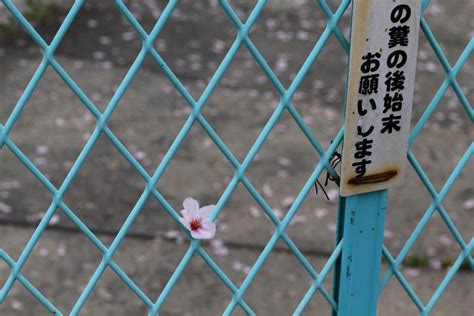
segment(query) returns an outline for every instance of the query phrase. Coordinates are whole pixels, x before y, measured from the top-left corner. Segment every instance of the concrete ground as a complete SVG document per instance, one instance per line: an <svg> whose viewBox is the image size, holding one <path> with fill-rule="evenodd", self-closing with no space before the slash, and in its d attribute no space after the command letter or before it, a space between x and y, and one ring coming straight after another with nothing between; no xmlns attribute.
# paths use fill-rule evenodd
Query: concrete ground
<svg viewBox="0 0 474 316"><path fill-rule="evenodd" d="M99 252L81 235L52 231L45 234L24 270L27 278L64 311L70 310L101 259ZM246 301L258 315L290 315L310 286L311 278L292 254L278 252L271 255L244 297ZM153 300L155 301L187 248L187 243L180 245L164 240L143 240L128 238L115 257L116 261L145 292ZM220 315L231 299L230 292L197 255L191 262L164 305L160 315ZM146 315L146 307L121 281L112 270L107 270L93 292L80 315ZM472 315L472 305L474 273L462 270L454 279L437 305L432 315ZM384 290L379 303L379 315L414 315L418 310L394 279ZM1 309L2 315L45 315L49 314L17 283ZM255 251L244 249L231 249L228 255L215 258L217 262L234 282L239 284L245 276L246 260L256 257ZM434 289L444 276L445 271L424 268L410 284L422 299L430 297ZM13 256L18 256L20 248L30 236L32 229L2 226L2 236L10 241L4 250ZM329 305L319 292L308 306L304 315L326 315L330 314ZM308 258L315 267L323 265L327 257L309 254ZM1 276L6 276L8 271L4 265L0 265ZM332 275L325 282L326 289L331 289ZM106 243L111 241L110 237L100 236ZM236 315L243 315L242 310L236 309Z"/></svg>
<svg viewBox="0 0 474 316"><path fill-rule="evenodd" d="M140 40L114 6L107 2L90 4L86 2L58 49L57 60L98 107L103 111L140 48ZM59 187L95 125L95 120L54 71L49 67L9 136L55 185ZM107 124L150 174L154 171L187 117L189 107L149 57L135 78ZM235 37L236 32L222 10L213 2L182 1L155 43L155 47L194 97L198 98ZM144 181L103 135L96 144L63 199L108 246L144 188ZM237 158L242 161L278 102L279 95L243 46L202 111L204 116ZM25 274L67 314L101 257L59 210L25 267ZM325 27L324 16L312 1L269 1L249 35L285 86L289 84ZM246 174L279 217L283 216L318 162L318 157L289 114L285 112ZM156 201L149 199L116 256L119 263L152 299L156 298L187 248L179 229ZM156 187L178 212L185 196L193 196L203 204L216 203L233 174L231 165L196 122ZM274 227L243 186L239 185L217 220L218 232L208 251L238 286L273 233ZM0 248L16 259L51 200L51 196L5 146L0 152ZM327 148L342 122L346 58L338 42L332 37L293 98L295 106L318 139ZM438 191L474 138L472 123L452 90L448 91L413 146L413 152ZM279 244L245 296L248 303L259 315L290 314L307 289L310 278L284 244ZM415 244L402 271L425 304L439 285L450 263L460 250L440 216L435 214ZM334 247L337 187L331 183L327 189L331 200L311 192L288 229L289 235L319 271ZM222 313L231 295L200 259L195 257L164 306L163 315L213 315ZM40 61L41 54L25 33L13 31L0 34L0 121L4 124ZM411 167L404 185L390 191L384 244L396 255L430 204L430 196ZM425 16L452 65L473 36L472 1L464 0L454 7L439 1L432 1ZM109 270L84 308L84 315L141 315L144 308ZM474 236L474 165L471 159L443 203L466 242ZM416 78L413 126L443 80L443 70L425 37L421 35ZM458 273L434 310L433 315L468 315L474 308L472 270ZM380 315L416 314L416 309L394 278L381 296ZM17 284L0 308L0 315L41 315L45 312ZM163 7L146 1L135 1L128 5L149 31ZM456 78L472 105L474 87L474 60L470 57ZM306 314L328 315L328 306L318 293ZM57 28L57 21L39 27L40 33L49 41ZM249 1L231 1L244 19L251 8ZM9 269L0 262L0 285L8 275ZM344 33L348 34L349 14L339 23Z"/></svg>

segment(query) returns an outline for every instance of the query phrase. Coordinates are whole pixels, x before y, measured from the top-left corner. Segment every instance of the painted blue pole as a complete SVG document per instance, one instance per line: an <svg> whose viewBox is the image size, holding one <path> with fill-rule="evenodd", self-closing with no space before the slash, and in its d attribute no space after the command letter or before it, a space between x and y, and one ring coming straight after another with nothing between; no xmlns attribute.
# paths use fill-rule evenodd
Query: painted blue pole
<svg viewBox="0 0 474 316"><path fill-rule="evenodd" d="M346 198L339 195L337 212L336 235L335 245L339 245L339 243L343 240L344 226L344 217ZM334 268L333 289L332 295L335 302L337 302L339 297L339 286L341 270L341 263L342 255L337 258ZM337 310L332 308L331 315L333 316L337 316Z"/></svg>
<svg viewBox="0 0 474 316"><path fill-rule="evenodd" d="M337 315L342 316L348 315L361 316L376 315L377 302L380 284L380 268L382 256L383 236L386 208L387 191L384 190L346 197L343 224L343 246L338 276L338 310Z"/></svg>

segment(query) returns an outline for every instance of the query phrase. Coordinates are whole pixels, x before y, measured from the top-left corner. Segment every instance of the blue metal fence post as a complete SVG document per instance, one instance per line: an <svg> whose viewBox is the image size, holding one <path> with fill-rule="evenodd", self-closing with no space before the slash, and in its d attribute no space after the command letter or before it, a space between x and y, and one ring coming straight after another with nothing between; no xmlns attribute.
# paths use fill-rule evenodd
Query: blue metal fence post
<svg viewBox="0 0 474 316"><path fill-rule="evenodd" d="M341 242L343 238L344 228L344 218L345 206L346 198L339 195L338 201L337 216L335 245L337 245ZM341 270L341 256L339 256L335 263L334 268L333 287L333 291L332 296L336 303L339 297L339 286ZM331 316L337 316L337 310L332 309Z"/></svg>
<svg viewBox="0 0 474 316"><path fill-rule="evenodd" d="M356 315L367 316L376 314L377 301L380 283L380 268L382 256L383 234L386 209L387 190L384 190L346 197L343 223L343 245L338 288L338 315Z"/></svg>

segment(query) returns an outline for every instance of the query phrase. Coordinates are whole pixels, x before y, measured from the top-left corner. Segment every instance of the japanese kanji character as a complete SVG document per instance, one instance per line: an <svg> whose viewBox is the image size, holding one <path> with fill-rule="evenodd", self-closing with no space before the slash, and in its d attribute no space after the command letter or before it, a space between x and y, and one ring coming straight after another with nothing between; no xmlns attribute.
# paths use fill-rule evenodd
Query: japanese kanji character
<svg viewBox="0 0 474 316"><path fill-rule="evenodd" d="M403 46L407 46L408 44L408 35L410 31L410 27L406 25L401 25L403 26L394 26L389 29L389 35L390 37L388 45L390 49L391 48L395 47L397 45Z"/></svg>
<svg viewBox="0 0 474 316"><path fill-rule="evenodd" d="M366 172L366 166L372 162L371 160L362 159L362 160L352 163L352 166L356 167L355 169L356 175L357 173L356 178L358 178L364 176Z"/></svg>
<svg viewBox="0 0 474 316"><path fill-rule="evenodd" d="M356 159L360 159L364 158L368 156L371 156L372 152L368 150L372 148L373 140L370 140L366 138L363 138L363 139L355 144L356 150L354 156Z"/></svg>
<svg viewBox="0 0 474 316"><path fill-rule="evenodd" d="M377 52L373 54L369 52L364 56L361 58L366 61L364 61L361 66L361 72L366 73L375 71L379 68L380 64L379 60L378 60L381 56L381 54Z"/></svg>
<svg viewBox="0 0 474 316"><path fill-rule="evenodd" d="M365 95L369 95L373 93L377 93L378 91L379 74L371 74L373 75L369 75L361 76L359 86L359 93Z"/></svg>
<svg viewBox="0 0 474 316"><path fill-rule="evenodd" d="M387 59L387 64L389 68L394 68L392 67L400 68L405 65L405 64L407 60L407 54L405 51L401 50L397 50L390 53Z"/></svg>
<svg viewBox="0 0 474 316"><path fill-rule="evenodd" d="M405 23L410 18L411 14L411 10L409 6L405 4L402 4L397 6L392 10L391 15L391 21L394 23L400 22L401 23Z"/></svg>
<svg viewBox="0 0 474 316"><path fill-rule="evenodd" d="M370 135L374 129L374 126L370 126L368 130L368 131L365 132L363 131L361 126L357 126L357 132L359 136L366 137Z"/></svg>
<svg viewBox="0 0 474 316"><path fill-rule="evenodd" d="M383 113L386 113L389 109L393 112L397 112L401 110L402 108L403 95L400 93L395 93L393 97L389 94L387 93L384 98L384 108Z"/></svg>
<svg viewBox="0 0 474 316"><path fill-rule="evenodd" d="M363 102L362 100L358 100L357 108L358 110L358 114L362 116L364 116L367 112L367 110L363 109ZM376 109L376 104L374 99L370 99L369 102L373 111L374 110Z"/></svg>
<svg viewBox="0 0 474 316"><path fill-rule="evenodd" d="M404 82L405 80L404 71L400 71L398 70L393 73L389 71L386 75L387 80L385 82L386 86L386 90L387 92L391 91L402 90L404 89Z"/></svg>
<svg viewBox="0 0 474 316"><path fill-rule="evenodd" d="M396 116L393 114L388 115L390 116L384 117L382 119L382 123L383 129L382 127L381 132L382 134L386 132L390 135L394 130L398 131L400 130L401 116Z"/></svg>

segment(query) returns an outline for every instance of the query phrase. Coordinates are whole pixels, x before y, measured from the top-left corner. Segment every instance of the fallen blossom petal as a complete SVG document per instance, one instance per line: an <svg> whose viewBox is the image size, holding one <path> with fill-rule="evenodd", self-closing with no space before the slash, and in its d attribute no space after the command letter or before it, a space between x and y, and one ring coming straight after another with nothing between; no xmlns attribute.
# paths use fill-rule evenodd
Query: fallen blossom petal
<svg viewBox="0 0 474 316"><path fill-rule="evenodd" d="M442 245L446 246L450 246L454 244L454 242L452 238L448 235L447 235L444 234L439 237L439 241Z"/></svg>
<svg viewBox="0 0 474 316"><path fill-rule="evenodd" d="M254 218L260 218L261 216L261 214L258 208L252 205L249 210L250 215Z"/></svg>
<svg viewBox="0 0 474 316"><path fill-rule="evenodd" d="M2 202L0 202L0 212L5 214L9 214L12 213L13 208L9 205L6 204Z"/></svg>
<svg viewBox="0 0 474 316"><path fill-rule="evenodd" d="M315 216L319 219L320 219L324 218L327 214L327 210L325 209L318 209L314 211Z"/></svg>
<svg viewBox="0 0 474 316"><path fill-rule="evenodd" d="M406 274L410 277L413 277L414 278L419 276L420 275L420 271L419 269L409 268L406 270Z"/></svg>
<svg viewBox="0 0 474 316"><path fill-rule="evenodd" d="M233 264L233 268L235 272L236 271L238 272L242 271L243 267L243 264L241 262L237 261L236 260Z"/></svg>
<svg viewBox="0 0 474 316"><path fill-rule="evenodd" d="M433 269L437 270L441 270L442 268L442 262L440 260L434 259L430 261L429 266Z"/></svg>
<svg viewBox="0 0 474 316"><path fill-rule="evenodd" d="M331 202L336 202L334 201L338 198L339 194L339 191L336 189L332 189L328 191L327 194Z"/></svg>
<svg viewBox="0 0 474 316"><path fill-rule="evenodd" d="M334 223L329 223L327 226L328 230L332 232L336 232L336 224Z"/></svg>
<svg viewBox="0 0 474 316"><path fill-rule="evenodd" d="M287 207L291 205L294 201L294 197L290 196L285 197L282 201L282 205L285 207Z"/></svg>
<svg viewBox="0 0 474 316"><path fill-rule="evenodd" d="M264 184L262 188L262 190L264 194L265 195L269 197L273 196L273 192L269 184Z"/></svg>
<svg viewBox="0 0 474 316"><path fill-rule="evenodd" d="M465 210L469 210L474 209L474 198L471 198L467 200L463 203L463 206Z"/></svg>
<svg viewBox="0 0 474 316"><path fill-rule="evenodd" d="M222 240L218 239L211 241L211 246L213 250L214 253L218 256L227 256L229 252L229 250L225 245Z"/></svg>

